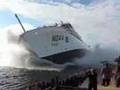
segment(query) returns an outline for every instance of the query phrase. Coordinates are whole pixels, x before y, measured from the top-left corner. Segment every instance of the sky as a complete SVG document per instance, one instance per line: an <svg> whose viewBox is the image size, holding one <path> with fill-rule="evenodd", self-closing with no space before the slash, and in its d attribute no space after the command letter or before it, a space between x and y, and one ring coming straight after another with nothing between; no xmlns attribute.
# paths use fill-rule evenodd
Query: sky
<svg viewBox="0 0 120 90"><path fill-rule="evenodd" d="M116 50L120 49L120 26L119 28L120 22L120 0L0 0L0 31L11 30L16 32L22 32L20 27L14 15L16 13L17 13L23 24L26 30L29 30L40 26L52 24L56 23L60 23L60 21L67 22L71 23L76 31L80 34L83 40L89 45L94 46L99 44L102 47L107 47L111 48L111 47L116 49Z"/></svg>

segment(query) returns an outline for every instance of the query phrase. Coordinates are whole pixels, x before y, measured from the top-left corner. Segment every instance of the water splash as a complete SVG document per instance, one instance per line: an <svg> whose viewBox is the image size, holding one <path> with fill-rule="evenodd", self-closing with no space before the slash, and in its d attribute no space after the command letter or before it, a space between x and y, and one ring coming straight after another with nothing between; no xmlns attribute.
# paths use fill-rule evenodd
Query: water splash
<svg viewBox="0 0 120 90"><path fill-rule="evenodd" d="M7 31L5 30L3 31L4 30L0 31L0 42L1 40L0 49L0 66L19 66L24 64L20 61L22 56L23 58L25 55L29 55L29 53L27 49L21 44L17 44L19 43L17 42L19 38L16 34L9 31L10 30ZM21 62L21 64L19 63L18 65L18 62Z"/></svg>
<svg viewBox="0 0 120 90"><path fill-rule="evenodd" d="M55 70L59 71L62 67L63 69L63 66L60 66L53 63L49 61L40 59L34 56L35 55L31 53L26 47L23 43L19 43L18 40L19 42L19 38L21 34L21 32L13 30L1 30L0 33L0 42L1 40L0 49L0 66L9 66L19 68L35 69L42 70Z"/></svg>

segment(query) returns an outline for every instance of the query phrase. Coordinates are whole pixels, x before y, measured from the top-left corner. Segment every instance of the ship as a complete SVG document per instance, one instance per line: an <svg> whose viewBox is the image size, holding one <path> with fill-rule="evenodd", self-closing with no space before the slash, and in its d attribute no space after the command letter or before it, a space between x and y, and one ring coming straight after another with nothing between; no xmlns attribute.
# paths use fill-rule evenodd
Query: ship
<svg viewBox="0 0 120 90"><path fill-rule="evenodd" d="M24 29L22 25L22 27L24 31L24 32L20 37L20 41L23 42L28 49L29 50L36 56L43 60L47 60L57 64L62 64L68 62L72 62L74 59L83 57L85 54L87 50L87 46L83 41L81 38L81 37L74 29L70 23L64 23L62 22L61 24L57 24L50 26L45 26L36 28L32 30L26 31ZM23 25L21 23L19 24Z"/></svg>

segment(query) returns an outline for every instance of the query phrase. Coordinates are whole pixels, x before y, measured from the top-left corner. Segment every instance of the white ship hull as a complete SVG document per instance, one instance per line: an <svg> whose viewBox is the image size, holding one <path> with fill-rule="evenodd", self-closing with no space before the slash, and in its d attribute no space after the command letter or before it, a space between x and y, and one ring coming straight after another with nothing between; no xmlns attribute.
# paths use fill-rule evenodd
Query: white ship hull
<svg viewBox="0 0 120 90"><path fill-rule="evenodd" d="M63 24L60 26L51 26L40 28L35 29L24 33L24 34L21 35L21 40L24 41L24 42L28 49L35 53L39 58L41 58L49 60L56 63L61 64L65 62L69 62L74 59L72 58L80 57L84 56L84 55L86 51L86 47L85 43L81 40L80 36L75 32L70 24Z"/></svg>

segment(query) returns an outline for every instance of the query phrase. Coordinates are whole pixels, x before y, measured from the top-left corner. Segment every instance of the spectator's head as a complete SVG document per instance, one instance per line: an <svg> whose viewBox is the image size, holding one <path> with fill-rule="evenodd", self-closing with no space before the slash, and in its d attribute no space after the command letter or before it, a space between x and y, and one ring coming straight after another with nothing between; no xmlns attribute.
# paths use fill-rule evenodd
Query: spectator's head
<svg viewBox="0 0 120 90"><path fill-rule="evenodd" d="M93 73L97 73L97 70L95 69L93 69Z"/></svg>
<svg viewBox="0 0 120 90"><path fill-rule="evenodd" d="M109 64L107 63L106 62L105 67L109 67Z"/></svg>

